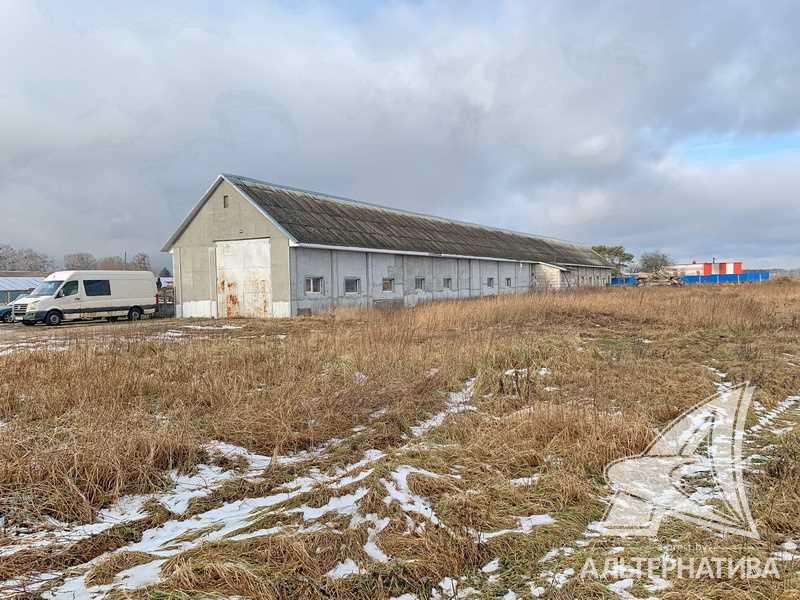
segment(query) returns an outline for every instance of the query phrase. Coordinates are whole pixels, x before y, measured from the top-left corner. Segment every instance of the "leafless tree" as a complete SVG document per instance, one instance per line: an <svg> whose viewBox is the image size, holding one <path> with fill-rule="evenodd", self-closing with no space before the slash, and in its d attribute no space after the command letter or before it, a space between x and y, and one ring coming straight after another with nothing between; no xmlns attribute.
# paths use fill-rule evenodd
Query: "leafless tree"
<svg viewBox="0 0 800 600"><path fill-rule="evenodd" d="M111 256L109 257L105 257L98 259L97 264L97 269L110 270L125 270L127 267L125 261L122 257L118 256Z"/></svg>
<svg viewBox="0 0 800 600"><path fill-rule="evenodd" d="M66 269L85 270L97 269L98 263L97 259L91 253L75 253L64 256L64 266Z"/></svg>
<svg viewBox="0 0 800 600"><path fill-rule="evenodd" d="M151 263L150 259L148 255L143 253L137 253L133 258L128 268L132 270L139 271L151 271Z"/></svg>
<svg viewBox="0 0 800 600"><path fill-rule="evenodd" d="M46 255L35 251L29 248L17 249L3 243L0 247L0 270L11 271L29 271L48 272L54 270L54 263L53 259Z"/></svg>

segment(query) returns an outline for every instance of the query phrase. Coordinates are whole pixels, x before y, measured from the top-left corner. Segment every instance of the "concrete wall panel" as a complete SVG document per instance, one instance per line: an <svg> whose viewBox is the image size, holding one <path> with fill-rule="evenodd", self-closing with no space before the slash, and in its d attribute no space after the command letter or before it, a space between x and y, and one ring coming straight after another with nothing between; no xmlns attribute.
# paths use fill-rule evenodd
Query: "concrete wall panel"
<svg viewBox="0 0 800 600"><path fill-rule="evenodd" d="M289 251L288 238L228 182L224 180L212 194L173 246L173 271L175 278L177 300L176 315L191 311L194 316L216 316L216 266L209 256L217 241L262 238L270 238L270 263L272 290L273 315L284 314L288 316L290 298L289 279ZM180 304L187 304L186 312L181 310Z"/></svg>

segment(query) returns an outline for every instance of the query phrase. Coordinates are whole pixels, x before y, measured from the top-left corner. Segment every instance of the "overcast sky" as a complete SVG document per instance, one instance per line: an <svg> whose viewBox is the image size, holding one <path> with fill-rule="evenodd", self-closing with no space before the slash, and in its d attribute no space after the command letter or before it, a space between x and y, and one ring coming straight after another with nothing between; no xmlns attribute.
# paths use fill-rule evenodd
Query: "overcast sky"
<svg viewBox="0 0 800 600"><path fill-rule="evenodd" d="M441 2L218 2L49 2L0 0L0 242L39 249L59 258L66 252L89 251L99 255L144 251L154 255L219 172L229 172L386 205L589 243L623 244L632 251L663 250L676 259L743 258L749 267L800 266L800 2L607 1Z"/></svg>

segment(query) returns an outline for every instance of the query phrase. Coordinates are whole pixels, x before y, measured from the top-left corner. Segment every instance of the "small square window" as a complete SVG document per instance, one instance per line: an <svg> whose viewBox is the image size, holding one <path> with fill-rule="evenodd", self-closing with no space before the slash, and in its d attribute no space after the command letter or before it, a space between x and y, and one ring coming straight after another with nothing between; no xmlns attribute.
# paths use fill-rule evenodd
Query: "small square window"
<svg viewBox="0 0 800 600"><path fill-rule="evenodd" d="M224 195L223 198L223 208L228 208L229 206L229 197L228 195Z"/></svg>
<svg viewBox="0 0 800 600"><path fill-rule="evenodd" d="M444 277L446 278L443 278L443 288L449 290L453 289L452 288L452 278L448 277Z"/></svg>
<svg viewBox="0 0 800 600"><path fill-rule="evenodd" d="M505 283L506 287L512 287L512 278L508 277L505 279Z"/></svg>
<svg viewBox="0 0 800 600"><path fill-rule="evenodd" d="M415 277L415 290L424 290L425 288L425 278L423 277Z"/></svg>
<svg viewBox="0 0 800 600"><path fill-rule="evenodd" d="M322 293L323 281L323 277L305 277L305 293Z"/></svg>
<svg viewBox="0 0 800 600"><path fill-rule="evenodd" d="M345 278L344 284L344 288L345 294L358 294L360 291L360 278Z"/></svg>
<svg viewBox="0 0 800 600"><path fill-rule="evenodd" d="M495 280L493 277L489 277L488 279L487 277L487 284L486 284L488 288L494 288L495 284Z"/></svg>
<svg viewBox="0 0 800 600"><path fill-rule="evenodd" d="M382 290L385 292L390 292L394 291L394 279L392 278L383 278L382 283Z"/></svg>

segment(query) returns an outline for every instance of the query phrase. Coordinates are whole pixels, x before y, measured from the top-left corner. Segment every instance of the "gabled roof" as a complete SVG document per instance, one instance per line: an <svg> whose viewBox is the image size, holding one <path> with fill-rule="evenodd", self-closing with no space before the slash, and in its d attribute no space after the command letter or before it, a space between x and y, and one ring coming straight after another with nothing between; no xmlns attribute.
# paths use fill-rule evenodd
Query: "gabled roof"
<svg viewBox="0 0 800 600"><path fill-rule="evenodd" d="M249 200L296 245L325 246L440 255L490 258L529 262L540 262L560 265L610 267L607 263L589 247L547 237L537 236L404 211L274 184L245 177L223 174L216 182L166 245L164 250L169 250L202 205L222 180L227 180Z"/></svg>

